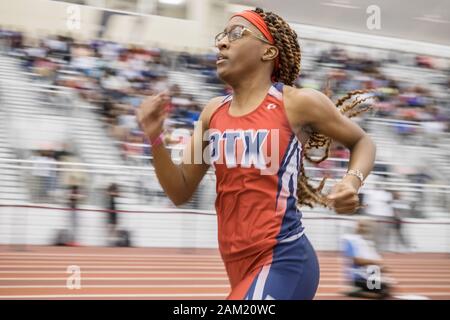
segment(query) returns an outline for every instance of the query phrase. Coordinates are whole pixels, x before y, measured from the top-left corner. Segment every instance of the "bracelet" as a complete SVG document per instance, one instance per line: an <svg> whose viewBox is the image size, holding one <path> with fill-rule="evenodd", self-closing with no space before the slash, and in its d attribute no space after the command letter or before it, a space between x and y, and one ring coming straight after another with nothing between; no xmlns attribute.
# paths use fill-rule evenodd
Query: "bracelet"
<svg viewBox="0 0 450 320"><path fill-rule="evenodd" d="M154 148L160 145L161 144L163 144L164 140L164 135L163 133L159 133L161 134L156 138L152 140L153 139L150 139L150 143L152 147L153 148Z"/></svg>
<svg viewBox="0 0 450 320"><path fill-rule="evenodd" d="M357 169L353 170L353 169L349 170L348 170L344 177L347 175L352 175L356 177L360 180L361 184L361 188L364 184L364 177L361 171Z"/></svg>

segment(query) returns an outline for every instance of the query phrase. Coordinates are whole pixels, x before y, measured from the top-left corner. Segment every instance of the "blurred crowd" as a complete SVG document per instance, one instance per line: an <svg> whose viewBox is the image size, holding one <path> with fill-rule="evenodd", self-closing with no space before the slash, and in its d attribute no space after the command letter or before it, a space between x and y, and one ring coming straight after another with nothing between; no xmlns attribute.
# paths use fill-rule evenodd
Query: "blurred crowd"
<svg viewBox="0 0 450 320"><path fill-rule="evenodd" d="M75 170L76 166L73 164L81 162L75 150L68 144L64 144L60 146L46 145L41 145L39 149L33 150L30 159L32 162L31 174L28 178L32 181L29 181L32 186L31 191L31 195L32 201L39 203L40 202L51 203L62 202L67 196L66 191L71 189L75 186L81 190L86 185L88 178L83 170Z"/></svg>
<svg viewBox="0 0 450 320"><path fill-rule="evenodd" d="M395 80L383 73L382 66L389 64L396 64L401 65L401 61L389 59L379 60L365 56L352 55L341 48L335 48L324 52L314 59L316 65L314 70L325 67L328 71L323 75L312 72L303 73L297 82L299 87L310 87L324 90L326 82L335 96L340 96L349 91L363 89L376 89L379 102L375 104L375 113L377 117L409 121L416 121L421 123L420 129L410 127L397 123L396 130L399 135L404 136L426 132L450 132L450 107L447 94L450 87L450 70L440 70L447 74L446 79L437 84L444 97L435 95L428 87L430 84L424 81L422 85L417 85L414 81L408 82ZM425 68L431 73L434 68L430 57L416 56L415 68Z"/></svg>
<svg viewBox="0 0 450 320"><path fill-rule="evenodd" d="M78 42L69 37L59 36L50 36L37 40L33 45L25 44L22 33L4 30L0 32L0 41L21 56L25 67L37 75L36 77L51 84L70 87L78 90L80 96L97 106L110 135L121 143L124 156L130 158L149 155L150 150L144 146L148 143L135 122L134 111L145 97L168 89L172 97L169 109L168 133L166 142L170 145L180 143L169 139L170 133L174 128L184 128L191 131L203 107L192 94L187 94L178 85L170 83L168 77L169 70L183 70L204 75L205 83L217 85L223 94L231 92L217 77L215 70L216 54L190 54L186 52L173 52L157 48L146 48L99 40L94 40L84 43ZM377 117L420 122L420 126L412 126L402 122L395 123L395 129L399 136L409 139L417 134L425 134L431 137L423 143L433 142L435 136L442 132L450 132L450 118L448 101L439 101L427 87L426 83L421 86L410 83L396 81L383 74L381 68L384 63L400 63L400 61L380 61L366 55L351 54L342 48L335 47L323 51L313 59L315 65L312 71L303 72L296 82L296 87L310 87L322 90L330 90L334 97L338 97L349 91L359 89L377 89L378 102L373 112ZM434 69L431 57L416 56L416 67ZM333 147L333 154L338 157L347 155L337 143ZM444 91L448 91L450 83L450 76L447 81L441 84ZM327 72L314 72L319 69ZM364 119L360 125L364 128Z"/></svg>
<svg viewBox="0 0 450 320"><path fill-rule="evenodd" d="M312 64L297 80L297 87L307 87L330 92L331 96L334 101L353 90L375 90L377 102L373 104L373 109L362 116L353 119L367 132L371 132L368 117L383 118L393 122L388 128L394 132L402 144L432 147L440 147L439 142L443 135L450 133L450 102L449 98L450 76L450 70L437 68L430 57L416 56L410 68L417 71L425 71L431 75L434 71L445 74L446 78L431 84L424 80L422 85L417 85L416 81L407 82L394 79L388 76L384 71L389 65L401 65L402 61L398 59L376 59L364 54L352 54L341 48L336 47L329 50L325 50L319 55L312 57ZM430 183L432 179L426 167L410 167L406 165L401 168L387 164L376 164L373 171L378 173L379 179L388 181L389 173L400 174L412 183ZM375 204L364 210L360 210L369 213L384 212L388 217L393 217L393 204L392 200L401 198L401 194L384 189L380 186L379 194L372 190L367 192L367 197L378 198L372 201L368 199L363 200ZM332 169L344 169L349 165L345 162L325 161L316 166L324 171L314 171L310 174L319 179L325 171L330 178L339 178L343 173ZM330 152L330 157L348 159L350 151L338 143L333 142ZM415 206L423 200L423 193L418 193L415 201L407 202L409 216L421 217L420 211ZM429 89L433 84L433 90Z"/></svg>
<svg viewBox="0 0 450 320"><path fill-rule="evenodd" d="M20 33L3 30L0 33L0 41L4 50L11 50L22 59L23 66L35 75L35 79L51 85L68 87L76 89L81 97L96 106L110 135L120 143L125 159L136 159L149 155L148 144L135 119L135 111L145 97L167 89L173 99L167 107L169 114L167 144L176 144L180 143L169 138L174 128L184 128L191 132L202 108L192 95L185 93L178 85L168 83L168 71L174 63L180 68L194 70L203 74L209 83L219 83L215 73L215 56L209 55L192 56L186 53L167 52L161 49L147 49L105 41L91 41L87 43L79 43L69 37L59 36L51 36L38 40L34 45L26 45Z"/></svg>
<svg viewBox="0 0 450 320"><path fill-rule="evenodd" d="M220 95L230 93L230 89L216 77L215 54L192 54L185 52L173 52L158 48L147 48L99 40L80 42L65 36L52 36L26 41L21 33L0 29L0 49L21 58L24 68L32 72L34 79L48 84L73 88L81 97L94 106L103 122L106 130L117 143L125 160L131 165L142 165L151 155L151 148L136 121L135 111L145 97L167 90L172 98L168 106L169 116L166 133L166 142L169 146L180 147L186 142L203 107L195 95L186 93L185 89L169 80L169 71L174 70L203 75L205 85L218 87ZM295 86L300 88L307 87L330 92L334 101L349 91L360 89L376 89L377 102L371 115L376 117L401 120L394 123L395 132L406 142L421 137L428 137L419 141L432 146L441 133L450 132L449 100L437 95L424 83L420 85L391 78L383 72L383 66L395 63L401 64L401 60L380 60L368 55L355 54L337 46L325 49L319 54L310 58L312 66L306 69L296 81ZM50 160L46 168L36 168L34 176L39 186L36 198L45 198L54 187L56 178L50 173L49 166L58 166L51 161L59 159L47 151L42 151L35 154L36 159ZM330 151L330 158L348 159L350 151L335 141ZM392 208L400 195L386 191L389 195L377 195L380 199L372 201L378 212L382 198ZM414 67L429 70L437 69L430 57L416 56ZM347 162L326 161L316 166L321 169L346 169ZM423 171L410 172L410 182L427 182L430 178ZM441 91L448 94L450 82L447 70L438 70L447 73L447 80L436 84ZM384 173L396 170L386 165L377 165L373 171ZM354 118L366 131L370 130L364 117ZM342 172L330 170L328 175L333 178L341 176ZM323 172L315 171L309 174L318 178ZM176 129L185 134L173 135ZM419 122L413 125L406 121Z"/></svg>

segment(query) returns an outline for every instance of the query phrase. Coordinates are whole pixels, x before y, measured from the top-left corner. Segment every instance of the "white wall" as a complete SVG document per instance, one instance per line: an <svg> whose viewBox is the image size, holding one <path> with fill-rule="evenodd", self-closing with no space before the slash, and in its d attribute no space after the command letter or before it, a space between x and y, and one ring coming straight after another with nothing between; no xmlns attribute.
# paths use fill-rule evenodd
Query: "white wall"
<svg viewBox="0 0 450 320"><path fill-rule="evenodd" d="M94 7L73 5L67 3L43 0L15 0L13 1L0 1L0 26L24 31L29 38L41 37L47 34L54 34L71 35L80 40L94 39L98 31L101 14L101 10ZM174 49L182 50L188 47L195 50L200 48L204 49L211 46L213 40L208 37L209 31L201 27L202 21L194 20L177 19L150 15L146 16L138 15L117 15L112 17L108 23L107 39L127 43L138 43L159 46ZM71 15L68 7L77 7L80 11L80 29L69 28L68 19ZM140 26L136 21L141 21Z"/></svg>
<svg viewBox="0 0 450 320"><path fill-rule="evenodd" d="M110 30L107 34L107 38L115 41L141 43L166 47L170 49L176 49L205 50L212 47L214 34L223 28L228 18L233 12L248 8L244 6L228 5L220 0L190 0L187 7L188 19L176 19L153 15L117 16L110 20ZM67 25L69 15L67 9L74 4L44 0L16 0L10 1L2 0L0 4L0 25L11 28L17 28L25 31L33 37L41 36L48 33L71 34L80 39L93 39L98 29L98 24L101 14L101 10L94 7L84 6L77 6L80 10L80 30L70 30ZM314 39L337 43L344 43L350 45L408 52L431 55L437 57L450 58L450 47L422 42L363 34L313 26L297 24L291 24L301 39ZM142 25L134 28L138 19L142 19Z"/></svg>
<svg viewBox="0 0 450 320"><path fill-rule="evenodd" d="M97 20L99 17L99 11L92 8L79 6L80 10L80 29L69 29L67 21L70 16L67 8L73 4L44 0L14 0L12 1L0 1L0 24L4 27L9 27L24 31L32 37L38 37L47 34L61 34L65 35L72 34L77 38L84 39L93 38L97 30Z"/></svg>
<svg viewBox="0 0 450 320"><path fill-rule="evenodd" d="M392 50L433 56L445 58L450 58L450 46L447 46L424 42L415 41L389 37L377 36L366 34L332 29L307 25L297 24L290 24L297 33L300 39L310 39L323 41L333 43L338 43L361 47L372 48L386 50Z"/></svg>
<svg viewBox="0 0 450 320"><path fill-rule="evenodd" d="M152 210L161 213L125 213L119 214L120 228L131 231L133 245L139 247L156 247L217 248L217 224L215 215L202 215L182 213L178 214L169 214L157 209L143 206L135 210ZM0 207L0 244L21 243L47 245L51 244L54 238L56 230L68 228L70 215L69 211L56 210L12 208ZM418 252L450 252L450 220L440 219L442 223L430 224L416 223L424 221L410 219L404 226L406 236L415 247ZM323 215L311 213L304 213L304 223L307 235L317 250L339 250L341 236L351 231L354 225L353 221L329 219L323 219ZM80 237L79 242L84 245L92 245L101 246L106 244L106 214L97 212L80 212ZM440 222L429 219L425 222Z"/></svg>
<svg viewBox="0 0 450 320"><path fill-rule="evenodd" d="M15 147L22 149L39 149L42 145L43 140L47 145L61 145L62 143L70 138L70 128L62 117L46 115L45 117L27 115L27 117L13 117L9 123L11 132L14 132L13 140L12 142Z"/></svg>

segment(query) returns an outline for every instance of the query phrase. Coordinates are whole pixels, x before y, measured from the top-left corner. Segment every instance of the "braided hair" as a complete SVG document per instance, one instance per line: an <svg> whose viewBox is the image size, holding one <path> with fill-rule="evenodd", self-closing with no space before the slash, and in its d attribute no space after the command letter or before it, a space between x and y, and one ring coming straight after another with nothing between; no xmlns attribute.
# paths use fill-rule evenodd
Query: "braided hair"
<svg viewBox="0 0 450 320"><path fill-rule="evenodd" d="M279 81L287 85L293 86L300 73L301 65L301 52L297 34L286 21L276 14L271 12L266 12L260 8L256 8L254 11L262 17L267 25L271 34L274 39L274 46L279 50L279 67L273 72L272 77L275 81ZM319 204L325 207L329 207L326 196L321 193L327 178L323 178L317 187L310 184L309 179L305 173L304 162L302 158L297 187L298 205L304 205L313 208L315 204ZM302 157L313 163L317 164L327 159L330 152L331 138L317 132L312 131L302 151ZM369 92L371 90L355 90L348 93L338 100L335 105L342 114L350 118L371 109L371 105L363 107L358 110L357 107L363 103L368 99L374 97L354 98L355 96ZM325 148L324 155L318 159L312 158L307 152L313 148ZM330 97L331 93L328 87L325 94Z"/></svg>

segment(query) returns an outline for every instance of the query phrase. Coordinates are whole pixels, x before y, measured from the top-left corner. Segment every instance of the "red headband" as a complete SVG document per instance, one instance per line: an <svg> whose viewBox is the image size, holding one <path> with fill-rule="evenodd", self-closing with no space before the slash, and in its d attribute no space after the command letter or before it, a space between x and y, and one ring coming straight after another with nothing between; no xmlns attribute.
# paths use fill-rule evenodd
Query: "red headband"
<svg viewBox="0 0 450 320"><path fill-rule="evenodd" d="M262 17L257 13L253 11L249 10L246 10L239 13L234 14L230 19L236 16L240 16L244 18L254 25L265 37L272 44L274 44L274 40L269 30L267 25Z"/></svg>
<svg viewBox="0 0 450 320"><path fill-rule="evenodd" d="M234 14L230 19L236 16L238 16L242 17L247 20L257 28L271 44L274 44L274 40L272 34L271 34L267 25L262 17L257 13L251 10L246 10L239 13ZM274 70L278 70L279 66L279 56L277 56L275 60L275 63Z"/></svg>

